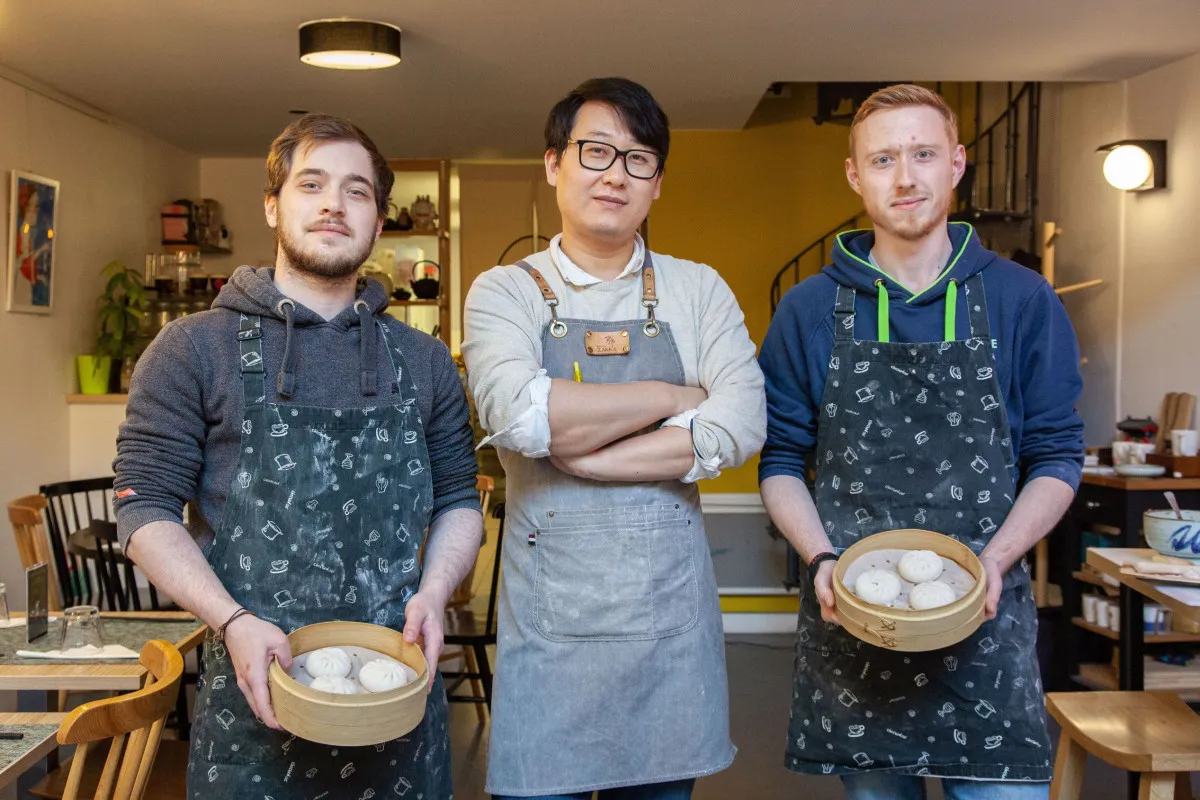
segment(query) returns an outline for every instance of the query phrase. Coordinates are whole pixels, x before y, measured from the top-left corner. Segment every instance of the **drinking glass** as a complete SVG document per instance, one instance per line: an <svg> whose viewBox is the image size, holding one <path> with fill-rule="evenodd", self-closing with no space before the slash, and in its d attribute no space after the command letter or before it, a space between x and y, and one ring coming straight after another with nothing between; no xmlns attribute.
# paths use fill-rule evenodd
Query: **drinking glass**
<svg viewBox="0 0 1200 800"><path fill-rule="evenodd" d="M91 645L99 649L104 647L101 618L99 610L96 606L86 605L68 607L63 610L62 635L59 650L70 650Z"/></svg>

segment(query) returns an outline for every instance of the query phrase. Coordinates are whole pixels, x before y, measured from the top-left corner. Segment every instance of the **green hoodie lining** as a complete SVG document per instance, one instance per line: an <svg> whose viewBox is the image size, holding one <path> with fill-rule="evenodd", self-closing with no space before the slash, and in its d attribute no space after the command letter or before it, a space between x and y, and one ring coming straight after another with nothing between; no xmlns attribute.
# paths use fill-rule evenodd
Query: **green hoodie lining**
<svg viewBox="0 0 1200 800"><path fill-rule="evenodd" d="M937 287L940 282L945 279L958 263L971 239L974 227L969 223L955 221L947 224L965 226L969 232L962 244L949 262L944 270L932 284L921 292L912 296L904 302L910 303ZM858 229L838 234L835 238L839 249L847 256L872 271L878 273L895 282L894 277L867 261L850 252L843 242L843 237L848 235L872 231L872 229Z"/></svg>

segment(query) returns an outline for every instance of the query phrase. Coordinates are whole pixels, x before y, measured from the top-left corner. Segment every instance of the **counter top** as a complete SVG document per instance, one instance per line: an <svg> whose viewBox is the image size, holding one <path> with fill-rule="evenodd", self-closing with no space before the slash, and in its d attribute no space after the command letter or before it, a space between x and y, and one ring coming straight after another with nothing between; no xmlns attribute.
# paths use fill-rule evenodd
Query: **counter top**
<svg viewBox="0 0 1200 800"><path fill-rule="evenodd" d="M1082 484L1107 487L1130 491L1155 490L1159 491L1170 490L1183 490L1200 489L1200 478L1175 478L1163 476L1154 478L1125 477L1120 475L1091 473L1084 471L1082 478Z"/></svg>
<svg viewBox="0 0 1200 800"><path fill-rule="evenodd" d="M67 403L70 405L74 404L83 405L126 405L128 398L128 394L71 394L67 396Z"/></svg>

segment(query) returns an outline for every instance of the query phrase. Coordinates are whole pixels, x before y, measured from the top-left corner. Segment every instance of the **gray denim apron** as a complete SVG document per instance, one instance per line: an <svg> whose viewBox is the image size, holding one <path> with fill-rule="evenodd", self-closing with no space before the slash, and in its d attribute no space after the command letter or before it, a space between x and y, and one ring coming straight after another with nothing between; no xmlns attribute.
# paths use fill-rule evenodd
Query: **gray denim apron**
<svg viewBox="0 0 1200 800"><path fill-rule="evenodd" d="M245 411L241 431L242 452L230 495L207 560L234 600L288 633L303 625L336 619L369 622L402 630L405 604L420 585L418 554L432 510L432 484L423 425L403 356L377 320L395 377L377 407L332 409L265 402L260 318L242 315L239 334ZM206 668L197 700L197 718L188 775L190 798L367 800L376 797L442 800L452 796L444 686L437 679L420 727L400 739L369 747L330 747L267 728L256 720L239 689L227 649L211 640L206 648Z"/></svg>
<svg viewBox="0 0 1200 800"><path fill-rule="evenodd" d="M952 312L946 342L898 343L854 340L854 290L839 285L835 311L835 336L813 456L817 472L815 503L832 543L839 552L864 537L884 530L912 527L946 533L980 553L1004 521L1014 502L1016 484L1009 425L995 371L982 278L975 274L963 287L971 325L970 339L954 340ZM1027 566L1023 561L1005 575L997 616L961 643L931 652L902 653L860 641L838 626L822 622L811 584L802 586L786 765L799 773L838 774L883 770L904 774L989 780L1050 780L1052 769L1040 677L1035 655L1037 620Z"/></svg>
<svg viewBox="0 0 1200 800"><path fill-rule="evenodd" d="M561 472L547 459L530 459L510 450L499 450L507 481L506 521L512 534L505 536L487 792L518 796L572 793L698 777L729 766L735 751L728 733L728 699L721 614L696 486L680 482L616 483L586 481ZM542 331L543 365L551 378L571 379L578 362L584 382L609 383L656 380L683 386L685 372L668 323L656 321L653 262L648 251L641 275L647 319L607 321L558 317L556 296L538 272L525 262L519 263L537 282L553 319Z"/></svg>

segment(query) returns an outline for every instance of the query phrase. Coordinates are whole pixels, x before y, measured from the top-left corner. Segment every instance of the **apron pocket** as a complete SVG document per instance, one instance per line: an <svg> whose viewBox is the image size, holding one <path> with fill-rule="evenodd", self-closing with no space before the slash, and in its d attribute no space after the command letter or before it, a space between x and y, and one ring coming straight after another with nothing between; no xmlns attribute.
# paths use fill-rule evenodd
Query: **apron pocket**
<svg viewBox="0 0 1200 800"><path fill-rule="evenodd" d="M644 526L630 526L621 510L615 510L610 524L602 523L564 529L539 530L535 535L536 567L534 622L539 633L553 641L594 640L647 640L681 634L696 624L699 608L695 560L696 536L688 519L655 520Z"/></svg>

